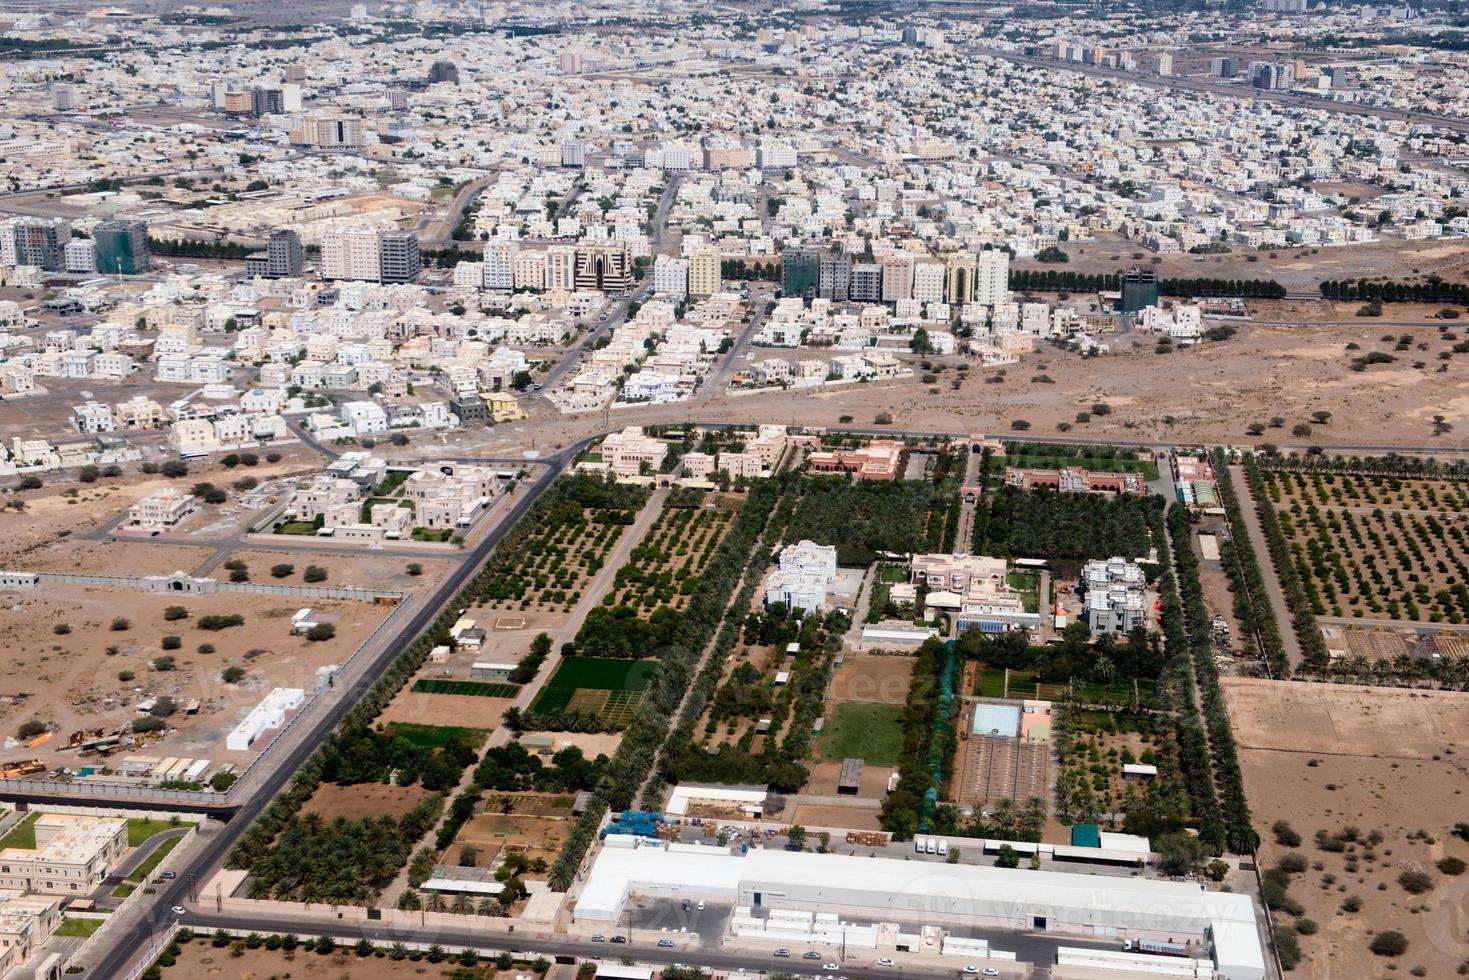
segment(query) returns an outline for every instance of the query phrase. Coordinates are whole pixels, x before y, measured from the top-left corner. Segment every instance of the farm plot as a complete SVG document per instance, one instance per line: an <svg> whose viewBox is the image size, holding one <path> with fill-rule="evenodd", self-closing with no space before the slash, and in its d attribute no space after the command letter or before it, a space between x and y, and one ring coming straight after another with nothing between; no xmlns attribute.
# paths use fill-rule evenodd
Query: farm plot
<svg viewBox="0 0 1469 980"><path fill-rule="evenodd" d="M617 495L596 502L609 506L592 506L581 503L571 493L550 508L543 522L515 556L487 585L482 595L490 609L521 610L559 608L568 613L581 599L584 591L603 566L607 556L647 498L644 491Z"/></svg>
<svg viewBox="0 0 1469 980"><path fill-rule="evenodd" d="M737 508L702 506L704 495L697 492L679 491L670 495L663 511L624 565L618 570L606 602L610 605L615 602L638 610L640 616L646 616L661 605L682 611L697 590L700 575L733 521Z"/></svg>
<svg viewBox="0 0 1469 980"><path fill-rule="evenodd" d="M835 705L829 714L830 719L820 740L821 754L827 761L839 761L849 758L859 758L871 766L892 766L897 762L902 750L903 734L900 724L901 707L895 705L848 702Z"/></svg>
<svg viewBox="0 0 1469 980"><path fill-rule="evenodd" d="M513 698L519 693L519 687L511 684L479 681L468 681L426 678L419 678L410 689L417 693L432 693L497 698Z"/></svg>
<svg viewBox="0 0 1469 980"><path fill-rule="evenodd" d="M1316 614L1367 620L1382 619L1459 624L1469 619L1469 537L1469 484L1447 480L1404 479L1377 474L1290 473L1265 469L1255 493L1265 493L1276 512L1306 597Z"/></svg>
<svg viewBox="0 0 1469 980"><path fill-rule="evenodd" d="M630 721L656 668L656 660L608 659L576 656L563 659L556 672L546 684L531 705L530 714L537 716L578 713L584 715L593 715L610 724L620 726Z"/></svg>

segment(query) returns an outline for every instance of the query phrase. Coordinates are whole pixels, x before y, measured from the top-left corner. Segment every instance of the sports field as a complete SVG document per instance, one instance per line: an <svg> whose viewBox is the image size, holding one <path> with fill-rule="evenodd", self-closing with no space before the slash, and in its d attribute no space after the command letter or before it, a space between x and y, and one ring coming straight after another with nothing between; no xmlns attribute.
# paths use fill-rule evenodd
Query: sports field
<svg viewBox="0 0 1469 980"><path fill-rule="evenodd" d="M902 750L903 736L899 721L902 710L901 706L850 702L836 705L818 742L824 759L835 761L850 758L860 758L873 766L891 766L898 762Z"/></svg>
<svg viewBox="0 0 1469 980"><path fill-rule="evenodd" d="M500 698L514 698L519 692L519 686L493 682L421 678L416 681L411 690L415 692L437 694L448 694Z"/></svg>

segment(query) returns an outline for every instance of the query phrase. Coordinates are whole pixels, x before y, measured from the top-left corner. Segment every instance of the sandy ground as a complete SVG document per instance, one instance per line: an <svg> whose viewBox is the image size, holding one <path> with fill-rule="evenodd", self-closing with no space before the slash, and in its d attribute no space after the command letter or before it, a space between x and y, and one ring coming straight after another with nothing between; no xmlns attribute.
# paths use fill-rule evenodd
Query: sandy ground
<svg viewBox="0 0 1469 980"><path fill-rule="evenodd" d="M880 830L880 810L848 807L801 804L796 807L792 823L807 827L833 827L847 830L870 831ZM834 835L834 839L840 839L840 835Z"/></svg>
<svg viewBox="0 0 1469 980"><path fill-rule="evenodd" d="M355 980L401 980L412 977L439 978L451 975L456 969L446 961L436 964L405 961L395 962L387 958L358 958L349 947L326 957L299 949L293 953L271 952L264 949L246 950L236 957L229 948L217 949L204 937L185 944L175 966L165 971L165 976L195 980L207 978L227 978L233 980L273 980L277 978L295 978L299 980L337 980L349 976ZM500 976L515 976L515 970L511 972Z"/></svg>
<svg viewBox="0 0 1469 980"><path fill-rule="evenodd" d="M413 692L411 683L397 695L378 718L383 725L393 722L432 725L451 725L491 730L498 728L504 713L514 702L514 698L496 698L467 695ZM436 676L428 673L419 673L419 677ZM454 679L467 680L466 676Z"/></svg>
<svg viewBox="0 0 1469 980"><path fill-rule="evenodd" d="M912 658L897 656L877 656L849 655L833 673L826 701L831 702L858 702L892 704L903 704L907 699L914 662Z"/></svg>
<svg viewBox="0 0 1469 980"><path fill-rule="evenodd" d="M7 593L0 597L0 640L10 652L9 668L0 682L0 693L10 700L24 693L23 702L0 705L0 724L8 735L29 718L57 723L61 730L39 749L19 745L0 751L0 760L39 758L51 765L74 765L81 761L72 751L55 751L76 728L111 729L137 717L136 703L153 695L201 701L198 715L175 714L169 720L178 730L146 746L146 753L243 762L248 754L225 752L222 736L273 687L312 688L316 668L345 660L390 611L385 608L357 602L313 602L322 621L332 621L338 633L333 640L314 643L290 634L289 619L299 606L283 598L234 594L189 597L77 586L51 586L35 592ZM206 632L197 626L200 616L242 613L244 626ZM243 666L249 673L238 685L223 684L219 672L231 665ZM150 662L166 653L175 657L177 670L151 671ZM163 618L166 607L180 604L189 610L189 619L169 622ZM170 634L182 639L179 650L163 651L160 640ZM128 629L115 632L110 625L119 617L128 619ZM71 632L59 636L53 627L65 623ZM201 644L212 644L214 652L199 653ZM120 680L123 670L135 675L128 681Z"/></svg>
<svg viewBox="0 0 1469 980"><path fill-rule="evenodd" d="M329 587L348 587L418 593L426 592L451 571L456 563L452 561L396 556L379 552L369 552L359 555L318 554L308 550L270 551L247 547L234 550L223 561L240 560L246 562L251 582L295 586L308 586L303 577L306 567L311 564L326 569L328 578L317 584ZM295 570L291 575L278 579L271 576L271 568L279 563L293 565ZM411 563L418 563L423 571L419 576L409 575L406 567ZM222 563L210 574L223 580L229 576Z"/></svg>
<svg viewBox="0 0 1469 980"><path fill-rule="evenodd" d="M1274 279L1289 289L1313 288L1323 280L1381 277L1410 278L1416 275L1438 274L1447 279L1459 278L1469 260L1469 251L1453 241L1425 241L1409 242L1398 239L1340 247L1291 247L1260 251L1239 247L1227 254L1181 254L1160 256L1140 248L1137 243L1110 237L1099 237L1096 241L1069 243L1063 247L1070 259L1064 266L1049 266L1029 260L1015 261L1014 268L1060 269L1088 273L1112 273L1135 264L1157 265L1160 278L1193 277L1236 279Z"/></svg>
<svg viewBox="0 0 1469 980"><path fill-rule="evenodd" d="M1438 360L1462 334L1468 320L1395 323L1397 307L1389 307L1383 320L1347 317L1342 325L1283 326L1243 325L1233 339L1157 355L1152 337L1133 334L1106 337L1114 353L1087 359L1047 345L1006 370L1002 384L984 383L999 372L971 367L957 391L951 387L960 358L935 359L948 365L933 386L914 379L713 398L695 407L673 404L618 411L615 425L681 424L693 414L703 421L770 422L784 424L873 426L880 412L890 414L893 428L1012 434L1011 422L1024 419L1034 435L1059 435L1064 422L1068 438L1238 444L1307 442L1288 435L1290 426L1320 409L1335 413L1330 425L1317 427L1309 441L1321 445L1388 445L1424 451L1463 449L1469 428L1469 354ZM523 422L446 438L461 451L519 452L532 446L545 453L604 428L599 414L563 418L534 403L535 416ZM1349 369L1352 359L1372 351L1388 352L1398 360L1356 372ZM1283 415L1288 426L1259 438L1247 436L1247 424ZM1100 400L1112 405L1113 414L1078 425L1074 416ZM1399 352L1381 336L1409 333L1428 350ZM1444 436L1431 436L1433 415L1444 414L1456 428ZM1439 326L1454 326L1454 340L1439 339Z"/></svg>
<svg viewBox="0 0 1469 980"><path fill-rule="evenodd" d="M1287 820L1305 840L1299 851L1313 866L1295 877L1289 892L1321 927L1317 935L1299 937L1306 958L1291 975L1308 980L1390 976L1394 961L1399 975L1421 964L1430 977L1450 977L1465 958L1463 909L1469 897L1469 879L1439 874L1433 864L1446 855L1469 859L1469 845L1448 833L1455 822L1465 819L1465 748L1469 738L1469 695L1236 679L1223 680L1239 747L1247 793L1262 840L1261 867L1273 866L1288 849L1277 844L1270 828L1278 820ZM1383 836L1380 845L1352 847L1354 854L1325 852L1313 844L1317 830L1336 834L1348 825ZM1407 953L1395 961L1372 956L1367 950L1372 930L1397 929L1410 941ZM1428 871L1436 882L1432 892L1412 896L1397 884L1398 875L1408 869ZM1358 896L1364 904L1356 914L1339 910L1347 896ZM1349 871L1348 859L1359 859Z"/></svg>
<svg viewBox="0 0 1469 980"><path fill-rule="evenodd" d="M355 784L346 786L330 783L322 783L302 811L318 813L329 822L341 816L353 821L369 816L389 816L397 818L408 812L427 795L428 791L417 785L407 787L374 783Z"/></svg>

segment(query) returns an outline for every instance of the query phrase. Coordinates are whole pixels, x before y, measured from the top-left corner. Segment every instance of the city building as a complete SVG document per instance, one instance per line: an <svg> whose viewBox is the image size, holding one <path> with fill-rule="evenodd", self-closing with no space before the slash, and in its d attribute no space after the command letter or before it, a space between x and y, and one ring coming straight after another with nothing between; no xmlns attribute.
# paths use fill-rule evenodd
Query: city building
<svg viewBox="0 0 1469 980"><path fill-rule="evenodd" d="M459 84L459 72L457 67L452 61L440 60L432 63L427 76L427 83L431 85L448 82L455 85Z"/></svg>
<svg viewBox="0 0 1469 980"><path fill-rule="evenodd" d="M714 295L720 291L722 283L722 254L717 247L705 244L698 246L690 252L688 258L687 279L689 295L701 298Z"/></svg>
<svg viewBox="0 0 1469 980"><path fill-rule="evenodd" d="M782 265L782 291L785 296L792 297L811 298L816 297L820 283L823 251L812 246L789 247L781 253Z"/></svg>
<svg viewBox="0 0 1469 980"><path fill-rule="evenodd" d="M379 235L380 278L381 283L407 283L417 281L422 269L422 261L418 236L412 231L390 231Z"/></svg>
<svg viewBox="0 0 1469 980"><path fill-rule="evenodd" d="M94 230L96 269L105 275L135 275L148 270L150 266L146 223L142 221L112 220L98 224Z"/></svg>
<svg viewBox="0 0 1469 980"><path fill-rule="evenodd" d="M603 246L580 246L575 249L575 266L574 281L576 290L594 290L606 292L625 292L630 288L632 281L631 259L627 247L622 245L607 245Z"/></svg>
<svg viewBox="0 0 1469 980"><path fill-rule="evenodd" d="M1159 287L1156 273L1153 269L1144 267L1135 267L1124 272L1121 282L1121 297L1118 311L1125 314L1136 313L1149 306L1157 306L1159 299Z"/></svg>
<svg viewBox="0 0 1469 980"><path fill-rule="evenodd" d="M319 271L321 278L325 280L355 280L376 282L382 271L379 233L373 229L333 229L322 236Z"/></svg>
<svg viewBox="0 0 1469 980"><path fill-rule="evenodd" d="M983 632L994 633L1020 629L1035 629L1039 624L1038 601L1035 595L1027 596L1010 586L1008 564L1004 559L984 556L941 554L918 554L910 558L910 581L907 587L893 586L890 598L896 602L918 602L921 594L924 609L953 616L957 630L979 629Z"/></svg>

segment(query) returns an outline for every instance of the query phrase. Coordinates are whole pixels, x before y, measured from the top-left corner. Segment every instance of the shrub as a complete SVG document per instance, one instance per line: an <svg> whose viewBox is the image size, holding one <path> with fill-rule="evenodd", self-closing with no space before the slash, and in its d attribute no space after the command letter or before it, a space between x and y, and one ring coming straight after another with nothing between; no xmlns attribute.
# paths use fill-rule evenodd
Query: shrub
<svg viewBox="0 0 1469 980"><path fill-rule="evenodd" d="M1452 876L1458 876L1464 873L1466 869L1466 863L1461 859L1453 856L1449 856L1438 861L1436 866L1441 873Z"/></svg>
<svg viewBox="0 0 1469 980"><path fill-rule="evenodd" d="M123 670L118 673L118 680L121 682L131 682L135 677L135 673L130 670Z"/></svg>
<svg viewBox="0 0 1469 980"><path fill-rule="evenodd" d="M408 575L413 577L417 577L423 575L423 567L420 563L412 562L407 565L405 570Z"/></svg>
<svg viewBox="0 0 1469 980"><path fill-rule="evenodd" d="M1303 840L1287 821L1282 820L1277 822L1271 827L1277 844L1287 847L1299 847Z"/></svg>
<svg viewBox="0 0 1469 980"><path fill-rule="evenodd" d="M57 635L66 635L71 632L71 628L69 624L65 623L55 623L52 628L53 633Z"/></svg>
<svg viewBox="0 0 1469 980"><path fill-rule="evenodd" d="M1413 870L1405 870L1398 876L1398 883L1404 890L1414 895L1424 894L1434 887L1433 879L1425 872Z"/></svg>
<svg viewBox="0 0 1469 980"><path fill-rule="evenodd" d="M1314 920L1307 918L1301 918L1296 921L1295 926L1297 932L1303 935L1313 935L1319 930L1319 926Z"/></svg>
<svg viewBox="0 0 1469 980"><path fill-rule="evenodd" d="M272 566L270 570L271 577L279 579L286 578L294 574L295 569L293 564L285 563L280 563Z"/></svg>
<svg viewBox="0 0 1469 980"><path fill-rule="evenodd" d="M335 628L333 624L329 623L317 623L307 630L305 636L309 641L316 642L330 640L335 637Z"/></svg>
<svg viewBox="0 0 1469 980"><path fill-rule="evenodd" d="M235 684L246 676L247 673L245 669L236 665L232 665L221 671L221 678L224 683L231 684Z"/></svg>
<svg viewBox="0 0 1469 980"><path fill-rule="evenodd" d="M1309 864L1304 854L1294 853L1283 855L1277 865L1283 870L1289 873L1301 873L1307 870Z"/></svg>
<svg viewBox="0 0 1469 980"><path fill-rule="evenodd" d="M316 583L325 581L327 577L327 573L326 569L315 565L308 565L303 574L304 580L309 583Z"/></svg>
<svg viewBox="0 0 1469 980"><path fill-rule="evenodd" d="M1375 935L1369 946L1370 951L1378 956L1393 957L1402 955L1408 949L1408 942L1401 932L1394 930L1386 930Z"/></svg>
<svg viewBox="0 0 1469 980"><path fill-rule="evenodd" d="M197 624L200 629L212 631L217 631L236 626L244 625L243 615L237 614L218 614L201 617Z"/></svg>
<svg viewBox="0 0 1469 980"><path fill-rule="evenodd" d="M152 715L148 715L134 719L131 724L132 730L137 733L156 732L164 730L167 726L163 719Z"/></svg>
<svg viewBox="0 0 1469 980"><path fill-rule="evenodd" d="M130 627L130 621L124 617L118 617L111 621L110 628L113 631L127 631Z"/></svg>
<svg viewBox="0 0 1469 980"><path fill-rule="evenodd" d="M17 734L20 739L25 740L34 738L46 732L47 728L46 724L38 720L32 719L21 724L17 730Z"/></svg>
<svg viewBox="0 0 1469 980"><path fill-rule="evenodd" d="M1353 895L1344 899L1340 906L1343 911L1349 913L1355 913L1361 910L1363 906L1363 900L1358 896Z"/></svg>
<svg viewBox="0 0 1469 980"><path fill-rule="evenodd" d="M160 642L160 647L165 650L176 650L181 648L182 642L181 637L174 635L167 635L162 638Z"/></svg>
<svg viewBox="0 0 1469 980"><path fill-rule="evenodd" d="M165 672L174 670L176 665L174 656L166 655L155 658L151 663L152 669L159 672Z"/></svg>
<svg viewBox="0 0 1469 980"><path fill-rule="evenodd" d="M1283 968L1288 971L1298 965L1302 957L1296 936L1289 928L1278 926L1273 929L1273 938Z"/></svg>
<svg viewBox="0 0 1469 980"><path fill-rule="evenodd" d="M189 614L188 610L184 607L180 606L171 606L166 608L163 615L166 621L176 621L188 618Z"/></svg>

